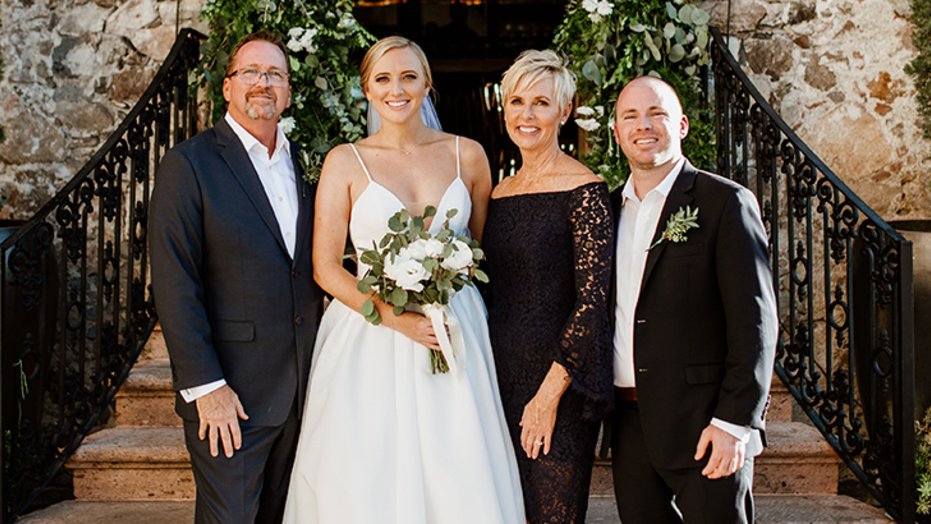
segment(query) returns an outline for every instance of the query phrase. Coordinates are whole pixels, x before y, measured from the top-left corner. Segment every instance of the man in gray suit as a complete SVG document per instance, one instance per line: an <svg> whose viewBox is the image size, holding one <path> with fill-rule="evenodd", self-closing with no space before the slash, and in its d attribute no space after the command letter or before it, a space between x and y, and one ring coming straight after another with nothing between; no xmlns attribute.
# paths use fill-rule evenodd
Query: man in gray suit
<svg viewBox="0 0 931 524"><path fill-rule="evenodd" d="M184 419L184 431L197 487L196 521L227 523L277 522L281 520L298 433L315 334L322 307L322 291L313 283L310 251L314 191L304 182L295 150L278 126L279 117L290 103L289 64L283 44L276 35L262 32L247 36L231 52L222 88L229 112L215 126L170 150L160 164L152 197L149 222L153 291L171 361L177 413Z"/></svg>

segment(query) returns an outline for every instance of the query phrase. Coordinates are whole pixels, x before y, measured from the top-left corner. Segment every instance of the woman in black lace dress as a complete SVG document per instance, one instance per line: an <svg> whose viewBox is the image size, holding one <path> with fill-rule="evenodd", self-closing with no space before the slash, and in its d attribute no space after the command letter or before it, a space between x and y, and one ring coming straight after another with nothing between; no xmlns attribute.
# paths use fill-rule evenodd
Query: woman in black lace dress
<svg viewBox="0 0 931 524"><path fill-rule="evenodd" d="M505 414L518 459L527 518L530 523L584 523L600 416L604 415L612 394L612 348L607 305L613 232L606 184L587 168L561 151L557 139L559 128L569 118L575 80L560 57L552 51L526 51L505 74L502 83L506 128L511 139L520 149L523 164L517 174L501 182L493 191L484 236L490 279L489 327Z"/></svg>

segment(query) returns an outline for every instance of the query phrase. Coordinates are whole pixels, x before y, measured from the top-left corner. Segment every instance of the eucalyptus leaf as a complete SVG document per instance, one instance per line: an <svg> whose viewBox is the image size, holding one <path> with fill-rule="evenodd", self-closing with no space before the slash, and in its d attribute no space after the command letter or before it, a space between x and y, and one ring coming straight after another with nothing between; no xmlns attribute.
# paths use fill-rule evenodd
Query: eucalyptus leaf
<svg viewBox="0 0 931 524"><path fill-rule="evenodd" d="M371 293L371 285L363 280L360 280L357 284L357 290L363 293L367 294Z"/></svg>
<svg viewBox="0 0 931 524"><path fill-rule="evenodd" d="M668 18L672 19L676 19L677 17L677 11L674 5L670 2L666 2L665 7Z"/></svg>
<svg viewBox="0 0 931 524"><path fill-rule="evenodd" d="M489 278L487 274L483 271L479 269L475 269L473 277L478 281L483 283L487 283L489 282Z"/></svg>
<svg viewBox="0 0 931 524"><path fill-rule="evenodd" d="M314 85L319 89L325 91L329 88L327 80L323 77L321 76L317 76L314 81Z"/></svg>
<svg viewBox="0 0 931 524"><path fill-rule="evenodd" d="M680 61L684 58L686 54L685 50L683 46L679 44L676 44L671 47L668 57L672 63L676 63Z"/></svg>
<svg viewBox="0 0 931 524"><path fill-rule="evenodd" d="M428 205L424 210L423 218L429 218L435 216L437 211L436 207L432 206L433 205ZM453 209L449 211L455 211L457 210ZM451 216L448 213L447 216Z"/></svg>
<svg viewBox="0 0 931 524"><path fill-rule="evenodd" d="M694 8L692 15L692 24L696 26L706 26L710 20L710 16L708 12L700 8Z"/></svg>
<svg viewBox="0 0 931 524"><path fill-rule="evenodd" d="M630 25L631 32L632 31L638 33L644 32L647 28L643 24L637 23L635 24Z"/></svg>
<svg viewBox="0 0 931 524"><path fill-rule="evenodd" d="M663 37L668 40L674 37L677 29L675 24L671 22L667 22L663 30Z"/></svg>
<svg viewBox="0 0 931 524"><path fill-rule="evenodd" d="M373 312L376 312L376 309L374 303L371 299L367 299L361 306L360 311L363 315L367 317L371 316Z"/></svg>
<svg viewBox="0 0 931 524"><path fill-rule="evenodd" d="M696 30L696 41L695 45L699 48L704 49L706 48L709 40L709 35L707 30Z"/></svg>
<svg viewBox="0 0 931 524"><path fill-rule="evenodd" d="M400 288L395 288L390 294L388 301L393 305L397 307L403 307L407 305L408 299L408 293L406 289Z"/></svg>
<svg viewBox="0 0 931 524"><path fill-rule="evenodd" d="M693 6L689 4L686 4L679 8L678 13L678 17L681 22L688 25L693 25Z"/></svg>
<svg viewBox="0 0 931 524"><path fill-rule="evenodd" d="M661 60L661 54L653 39L649 34L645 34L644 42L651 55L653 59L657 61Z"/></svg>

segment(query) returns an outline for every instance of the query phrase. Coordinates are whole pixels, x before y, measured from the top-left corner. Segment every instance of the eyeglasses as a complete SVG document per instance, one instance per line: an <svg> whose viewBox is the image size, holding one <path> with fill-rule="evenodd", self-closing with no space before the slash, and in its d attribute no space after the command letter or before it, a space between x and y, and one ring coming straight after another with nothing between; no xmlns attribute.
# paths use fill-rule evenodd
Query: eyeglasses
<svg viewBox="0 0 931 524"><path fill-rule="evenodd" d="M276 70L272 70L262 71L250 68L231 71L226 77L231 78L235 76L239 77L240 81L247 85L253 85L258 83L260 78L264 76L266 83L271 86L282 87L288 85L289 74Z"/></svg>

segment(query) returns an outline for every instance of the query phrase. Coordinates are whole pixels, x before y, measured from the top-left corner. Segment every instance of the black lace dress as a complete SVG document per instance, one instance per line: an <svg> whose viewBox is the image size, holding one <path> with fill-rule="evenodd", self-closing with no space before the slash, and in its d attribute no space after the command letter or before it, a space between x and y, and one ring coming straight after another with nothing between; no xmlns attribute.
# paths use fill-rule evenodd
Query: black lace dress
<svg viewBox="0 0 931 524"><path fill-rule="evenodd" d="M584 523L600 416L604 415L612 397L612 345L607 298L611 272L613 230L606 184L599 182L564 191L515 195L491 200L483 240L489 276L489 328L506 419L518 459L527 517L530 523ZM520 421L525 404L534 396L554 361L564 365L571 377L570 387L560 400L550 453L531 461L520 447Z"/></svg>

